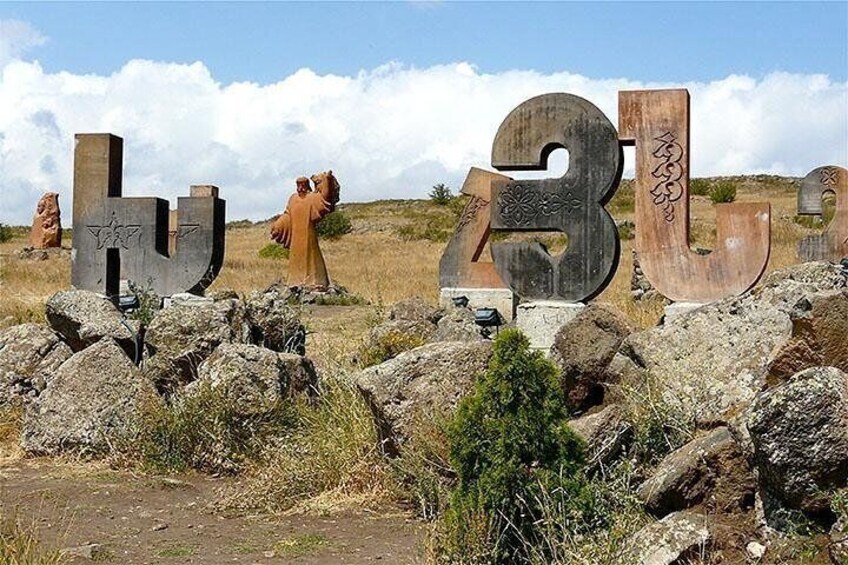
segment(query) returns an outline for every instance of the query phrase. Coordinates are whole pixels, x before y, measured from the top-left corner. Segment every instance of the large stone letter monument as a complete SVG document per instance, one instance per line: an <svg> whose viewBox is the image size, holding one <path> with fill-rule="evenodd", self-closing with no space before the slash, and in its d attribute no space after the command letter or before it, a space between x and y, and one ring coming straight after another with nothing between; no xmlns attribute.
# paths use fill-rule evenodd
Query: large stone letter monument
<svg viewBox="0 0 848 565"><path fill-rule="evenodd" d="M117 296L121 278L144 284L151 279L154 292L163 297L182 292L200 293L211 284L219 272L223 262L225 239L225 202L218 198L218 188L213 186L191 186L191 197L179 197L176 252L168 255L169 210L167 201L156 197L122 198L122 163L123 139L110 134L77 134L75 138L73 216L72 283L74 287Z"/></svg>
<svg viewBox="0 0 848 565"><path fill-rule="evenodd" d="M823 260L837 262L848 256L848 169L836 166L825 166L814 169L803 179L798 194L797 213L807 215L823 215L822 197L831 192L836 198L834 217L824 233L805 237L799 242L798 255L804 261L819 261Z"/></svg>

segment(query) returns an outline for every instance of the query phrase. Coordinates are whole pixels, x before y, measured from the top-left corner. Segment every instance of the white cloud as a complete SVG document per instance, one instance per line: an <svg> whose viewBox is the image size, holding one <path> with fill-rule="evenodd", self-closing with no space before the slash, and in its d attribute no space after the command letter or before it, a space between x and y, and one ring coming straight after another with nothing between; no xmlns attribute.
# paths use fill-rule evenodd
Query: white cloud
<svg viewBox="0 0 848 565"><path fill-rule="evenodd" d="M11 60L18 58L31 49L45 43L47 39L39 32L28 24L24 22L16 20L0 20L0 68Z"/></svg>
<svg viewBox="0 0 848 565"><path fill-rule="evenodd" d="M565 72L549 74L518 70L486 75L465 62L419 69L392 63L351 76L319 75L305 68L273 84L237 83L219 84L202 62L181 65L133 59L111 76L46 73L37 62L21 60L22 46L33 45L40 37L31 30L0 46L7 58L0 70L0 223L28 223L39 195L46 190L59 191L67 224L70 220L74 132L111 132L125 138L124 190L126 195L158 195L172 200L187 193L189 184L217 183L228 202L228 218L266 218L279 211L293 189L296 176L332 168L341 181L343 201L422 197L439 181L458 188L470 165L489 168L491 141L500 122L520 101L543 92L566 91L591 99L617 124L617 91L637 88L688 87L692 96L692 175L763 173L801 175L824 163L845 165L848 154L848 83L835 83L823 75L772 74L760 79L734 75L712 83L652 84L625 79L596 80Z"/></svg>

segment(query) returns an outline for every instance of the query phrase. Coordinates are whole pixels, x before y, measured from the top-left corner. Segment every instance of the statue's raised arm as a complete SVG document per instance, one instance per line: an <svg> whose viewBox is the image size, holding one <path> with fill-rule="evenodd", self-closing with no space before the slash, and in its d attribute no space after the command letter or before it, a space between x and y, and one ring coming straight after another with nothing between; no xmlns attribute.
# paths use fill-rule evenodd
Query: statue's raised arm
<svg viewBox="0 0 848 565"><path fill-rule="evenodd" d="M339 200L340 192L340 186L337 180L333 174L332 169L324 172L312 175L311 179L314 184L316 192L316 196L320 196L323 200L323 206L316 208L318 209L323 208L327 211L322 211L320 218L333 211Z"/></svg>

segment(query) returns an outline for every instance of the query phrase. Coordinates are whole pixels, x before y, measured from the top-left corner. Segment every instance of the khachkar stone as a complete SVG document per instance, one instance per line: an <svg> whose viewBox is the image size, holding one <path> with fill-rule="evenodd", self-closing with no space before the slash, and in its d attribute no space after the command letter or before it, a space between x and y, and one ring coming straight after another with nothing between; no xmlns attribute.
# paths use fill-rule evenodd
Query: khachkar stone
<svg viewBox="0 0 848 565"><path fill-rule="evenodd" d="M58 199L58 193L52 192L48 192L42 196L37 205L36 212L33 218L32 226L30 236L30 244L33 248L38 249L57 248L61 247L62 237L61 217Z"/></svg>
<svg viewBox="0 0 848 565"><path fill-rule="evenodd" d="M513 320L515 305L515 295L498 274L490 257L488 246L490 231L491 180L511 180L506 176L472 167L467 176L460 193L470 197L461 215L454 233L443 253L439 264L440 301L443 306L451 306L455 298L464 297L471 308L486 307L495 307L507 321Z"/></svg>
<svg viewBox="0 0 848 565"><path fill-rule="evenodd" d="M619 127L622 144L636 144L635 210L637 227L635 245L642 270L654 287L667 298L680 302L703 303L742 293L755 285L765 270L770 251L770 205L766 203L746 203L720 204L716 206L717 230L717 248L707 255L702 255L689 248L689 93L684 89L674 90L629 91L619 92Z"/></svg>
<svg viewBox="0 0 848 565"><path fill-rule="evenodd" d="M302 176L296 180L297 192L290 197L285 211L274 223L271 230L271 238L290 250L287 285L291 287L303 287L316 290L326 290L331 286L323 257L319 247L316 225L322 218L333 211L339 199L340 185L330 170L311 177L315 187L314 192L310 187L308 178Z"/></svg>
<svg viewBox="0 0 848 565"><path fill-rule="evenodd" d="M500 171L546 170L548 155L556 148L566 148L569 153L569 169L562 178L518 181L501 179L492 181L491 228L496 231L553 231L567 233L569 246L560 256L552 257L540 243L492 243L492 253L497 272L521 298L577 302L589 299L602 291L610 281L617 265L620 247L615 223L603 206L614 194L621 177L622 153L614 126L598 108L585 99L564 93L542 95L526 101L513 110L502 123L496 135L492 150L492 165Z"/></svg>
<svg viewBox="0 0 848 565"><path fill-rule="evenodd" d="M823 260L837 262L848 256L848 169L836 166L823 166L813 170L802 180L798 195L797 213L804 215L823 215L822 198L831 193L836 199L834 216L824 233L805 237L799 242L798 251L799 258L805 261L819 261Z"/></svg>
<svg viewBox="0 0 848 565"><path fill-rule="evenodd" d="M72 283L74 287L117 296L121 279L131 280L143 285L150 281L154 292L163 297L183 292L200 293L211 284L219 272L223 262L225 239L225 202L218 198L218 187L206 185L191 187L191 196L178 198L176 251L168 254L169 213L168 201L153 197L122 198L122 165L123 139L110 134L77 134L74 164L74 231L72 255Z"/></svg>

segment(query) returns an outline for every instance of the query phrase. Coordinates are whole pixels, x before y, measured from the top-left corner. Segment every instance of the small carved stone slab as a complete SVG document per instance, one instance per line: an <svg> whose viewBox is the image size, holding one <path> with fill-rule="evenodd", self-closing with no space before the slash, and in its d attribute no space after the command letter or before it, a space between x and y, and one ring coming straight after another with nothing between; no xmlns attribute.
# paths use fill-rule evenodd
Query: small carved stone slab
<svg viewBox="0 0 848 565"><path fill-rule="evenodd" d="M806 175L802 181L798 194L797 214L808 215L823 215L822 198L829 193L833 194L836 198L835 214L829 225L821 235L808 236L799 241L798 252L799 258L804 261L832 261L837 262L848 255L848 169L836 166L823 166L815 169Z"/></svg>

